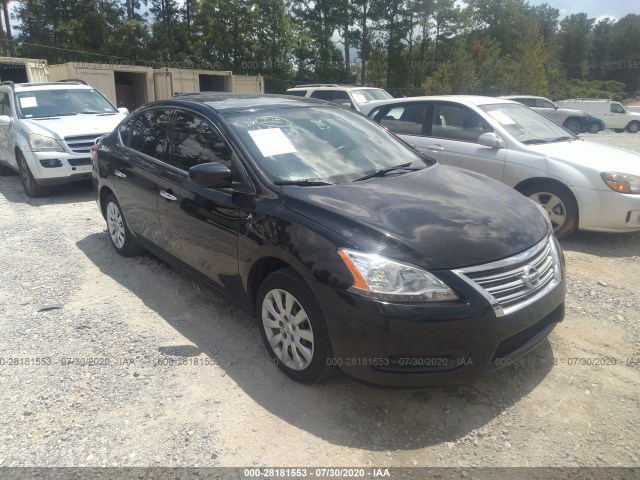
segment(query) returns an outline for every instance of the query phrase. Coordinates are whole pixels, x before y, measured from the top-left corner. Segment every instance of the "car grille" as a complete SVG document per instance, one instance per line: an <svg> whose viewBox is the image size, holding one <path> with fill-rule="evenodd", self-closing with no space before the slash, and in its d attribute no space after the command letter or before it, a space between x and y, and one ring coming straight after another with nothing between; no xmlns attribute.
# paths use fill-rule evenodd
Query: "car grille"
<svg viewBox="0 0 640 480"><path fill-rule="evenodd" d="M75 167L80 166L86 166L91 165L91 159L89 158L82 158L78 159L68 159L68 161L70 165Z"/></svg>
<svg viewBox="0 0 640 480"><path fill-rule="evenodd" d="M96 139L103 134L94 134L92 135L75 136L65 137L64 140L72 151L76 153L90 153L90 147L96 144Z"/></svg>
<svg viewBox="0 0 640 480"><path fill-rule="evenodd" d="M459 269L454 272L468 282L490 302L498 316L504 315L519 310L542 296L549 290L559 283L561 277L559 255L553 236L549 236L530 249L507 259L478 266Z"/></svg>

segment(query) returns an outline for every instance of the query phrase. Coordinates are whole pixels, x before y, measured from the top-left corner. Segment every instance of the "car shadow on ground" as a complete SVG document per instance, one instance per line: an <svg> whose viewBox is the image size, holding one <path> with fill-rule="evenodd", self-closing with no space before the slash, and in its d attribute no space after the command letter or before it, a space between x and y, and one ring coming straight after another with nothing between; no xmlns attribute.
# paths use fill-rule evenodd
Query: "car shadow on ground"
<svg viewBox="0 0 640 480"><path fill-rule="evenodd" d="M254 320L229 301L207 288L203 287L150 255L127 259L118 256L113 250L105 232L92 234L77 242L78 247L103 273L130 292L193 344L157 345L158 354L180 357L208 356L254 401L271 414L296 427L333 444L374 451L409 450L456 440L483 426L528 395L543 381L552 367L553 353L549 341L544 342L521 362L485 376L474 384L420 389L389 389L361 384L340 374L320 385L302 385L289 380L269 359ZM221 394L216 374L206 378L217 395Z"/></svg>
<svg viewBox="0 0 640 480"><path fill-rule="evenodd" d="M578 231L569 238L561 240L560 243L563 250L570 251L579 252L602 257L613 257L611 258L640 256L640 232L624 233L609 233Z"/></svg>
<svg viewBox="0 0 640 480"><path fill-rule="evenodd" d="M48 193L42 197L34 198L28 197L24 191L19 176L13 175L9 176L0 177L0 195L5 197L7 201L19 204L26 204L37 207L45 205L56 204L70 204L92 200L95 198L91 181L76 182L66 185L50 187Z"/></svg>

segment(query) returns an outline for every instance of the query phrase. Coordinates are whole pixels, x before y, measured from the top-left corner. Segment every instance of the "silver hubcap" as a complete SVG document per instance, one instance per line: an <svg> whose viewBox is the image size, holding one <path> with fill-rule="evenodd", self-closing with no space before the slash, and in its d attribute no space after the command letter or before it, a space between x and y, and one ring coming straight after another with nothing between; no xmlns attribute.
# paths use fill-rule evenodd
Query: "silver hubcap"
<svg viewBox="0 0 640 480"><path fill-rule="evenodd" d="M125 240L125 229L123 220L119 208L112 202L107 205L107 224L111 238L115 246L120 249L124 246Z"/></svg>
<svg viewBox="0 0 640 480"><path fill-rule="evenodd" d="M293 370L303 370L307 368L313 359L314 349L314 340L313 331L306 312L295 297L287 291L280 289L273 289L266 294L262 304L262 323L268 340L279 361Z"/></svg>
<svg viewBox="0 0 640 480"><path fill-rule="evenodd" d="M546 210L549 215L554 231L556 231L561 228L565 224L567 215L566 208L560 198L553 194L546 192L538 192L528 196L533 200L542 206Z"/></svg>

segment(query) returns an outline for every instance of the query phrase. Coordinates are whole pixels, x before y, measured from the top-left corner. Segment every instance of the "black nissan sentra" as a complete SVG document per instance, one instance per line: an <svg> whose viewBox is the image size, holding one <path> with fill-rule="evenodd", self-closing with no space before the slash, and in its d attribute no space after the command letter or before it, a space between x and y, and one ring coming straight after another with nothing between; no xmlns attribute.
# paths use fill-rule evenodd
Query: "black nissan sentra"
<svg viewBox="0 0 640 480"><path fill-rule="evenodd" d="M363 116L341 106L292 97L256 95L194 94L151 103L137 110L92 149L93 173L99 207L107 222L110 239L117 252L128 257L144 248L239 303L255 316L268 353L287 375L300 382L317 382L338 369L354 377L377 384L412 386L467 382L526 353L544 340L564 315L565 287L564 261L545 212L532 201L504 185L485 176L437 164Z"/></svg>

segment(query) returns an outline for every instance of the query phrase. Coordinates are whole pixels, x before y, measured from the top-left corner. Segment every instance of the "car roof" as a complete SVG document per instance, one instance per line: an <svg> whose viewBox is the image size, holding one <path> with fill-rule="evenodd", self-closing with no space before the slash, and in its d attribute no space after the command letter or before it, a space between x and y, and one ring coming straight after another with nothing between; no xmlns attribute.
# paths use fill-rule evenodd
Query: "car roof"
<svg viewBox="0 0 640 480"><path fill-rule="evenodd" d="M363 108L368 113L376 107L382 105L423 101L451 101L470 106L478 106L490 104L509 103L518 103L508 99L484 96L466 95L442 95L438 96L428 96L406 97L384 100L375 101L367 103Z"/></svg>
<svg viewBox="0 0 640 480"><path fill-rule="evenodd" d="M23 91L31 91L54 90L84 89L86 90L89 89L93 90L94 88L88 85L83 84L79 83L67 82L42 82L40 83L18 83L14 85L14 89L16 92Z"/></svg>
<svg viewBox="0 0 640 480"><path fill-rule="evenodd" d="M207 106L220 113L235 113L240 112L272 110L286 108L315 107L344 108L336 104L328 102L287 95L256 94L223 93L217 92L206 92L180 95L164 100L149 103L148 106L161 105L199 104Z"/></svg>
<svg viewBox="0 0 640 480"><path fill-rule="evenodd" d="M298 86L287 89L287 91L295 91L312 89L317 90L334 90L338 89L345 90L382 90L382 88L376 87L359 86L349 85L332 85L334 86L326 85L321 86L313 85L307 85L309 86L302 85L298 85Z"/></svg>
<svg viewBox="0 0 640 480"><path fill-rule="evenodd" d="M524 95L510 95L508 96L502 96L499 98L510 99L522 98L533 99L540 99L549 100L545 97L540 96Z"/></svg>

